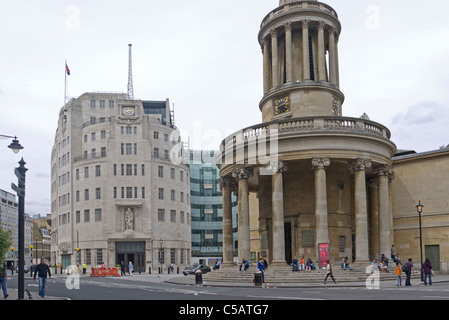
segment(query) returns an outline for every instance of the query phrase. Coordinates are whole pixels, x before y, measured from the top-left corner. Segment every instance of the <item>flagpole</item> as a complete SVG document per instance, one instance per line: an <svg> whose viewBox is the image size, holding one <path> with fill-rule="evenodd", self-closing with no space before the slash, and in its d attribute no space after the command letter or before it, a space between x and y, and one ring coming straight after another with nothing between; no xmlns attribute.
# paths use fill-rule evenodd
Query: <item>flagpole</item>
<svg viewBox="0 0 449 320"><path fill-rule="evenodd" d="M65 60L65 65L64 70L65 76L65 80L64 97L64 107L67 101L67 60Z"/></svg>

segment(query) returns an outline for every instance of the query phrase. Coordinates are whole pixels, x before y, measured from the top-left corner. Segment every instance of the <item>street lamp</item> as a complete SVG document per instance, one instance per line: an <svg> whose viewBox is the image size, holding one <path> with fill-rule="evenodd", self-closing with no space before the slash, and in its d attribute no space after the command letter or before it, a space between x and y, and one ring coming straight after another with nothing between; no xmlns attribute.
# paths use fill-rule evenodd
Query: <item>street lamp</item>
<svg viewBox="0 0 449 320"><path fill-rule="evenodd" d="M420 260L421 280L423 283L424 279L423 268L422 269L423 259L422 240L422 231L421 216L423 209L424 206L420 203L422 202L420 200L419 203L416 207L417 211L419 215L419 227L420 237L419 235L420 243Z"/></svg>
<svg viewBox="0 0 449 320"><path fill-rule="evenodd" d="M13 150L12 151L16 154L21 150L23 149L23 146L20 145L19 141L18 141L16 136L14 136L0 135L0 139L1 138L13 139L11 144L7 147Z"/></svg>
<svg viewBox="0 0 449 320"><path fill-rule="evenodd" d="M13 182L10 187L17 193L18 199L18 245L19 249L18 262L18 300L24 300L24 275L25 253L24 236L25 214L25 178L27 169L25 167L25 162L22 158L19 162L19 167L14 169L15 174L18 179L18 187ZM0 138L13 139L11 144L8 147L16 154L24 148L19 142L16 136L0 135Z"/></svg>
<svg viewBox="0 0 449 320"><path fill-rule="evenodd" d="M159 252L160 260L161 267L160 268L160 272L159 272L160 274L163 273L163 264L162 259L163 241L164 240L160 239L160 253Z"/></svg>

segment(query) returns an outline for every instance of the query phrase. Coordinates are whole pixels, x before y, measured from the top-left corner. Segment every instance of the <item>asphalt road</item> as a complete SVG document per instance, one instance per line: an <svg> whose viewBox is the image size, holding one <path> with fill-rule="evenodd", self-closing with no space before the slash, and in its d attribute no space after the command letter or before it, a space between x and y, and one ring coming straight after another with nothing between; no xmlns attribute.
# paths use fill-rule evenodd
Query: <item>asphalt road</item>
<svg viewBox="0 0 449 320"><path fill-rule="evenodd" d="M291 301L334 300L366 300L370 301L377 300L449 300L449 282L435 283L431 286L415 285L411 287L400 287L390 286L376 290L371 290L361 287L348 288L336 287L331 284L324 287L310 288L257 288L253 287L245 288L223 287L198 287L193 285L178 285L166 283L162 281L141 281L128 278L102 278L80 277L78 287L72 280L67 287L67 276L59 276L48 280L46 293L48 296L63 297L72 300L104 300L108 301L121 300L159 300L182 301L207 301L218 300L235 301L256 300L261 301L265 300L280 301L287 300ZM25 286L31 293L34 299L38 299L38 283L26 278ZM17 277L13 277L8 280L8 288L17 288ZM192 284L194 279L192 275Z"/></svg>

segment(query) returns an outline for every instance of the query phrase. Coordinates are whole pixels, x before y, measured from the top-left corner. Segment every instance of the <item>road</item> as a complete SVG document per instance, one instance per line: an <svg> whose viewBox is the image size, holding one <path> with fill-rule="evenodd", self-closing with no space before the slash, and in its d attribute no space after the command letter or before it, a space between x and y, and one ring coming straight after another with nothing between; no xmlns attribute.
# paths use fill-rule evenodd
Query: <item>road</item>
<svg viewBox="0 0 449 320"><path fill-rule="evenodd" d="M72 300L146 300L195 301L228 300L233 301L260 300L301 300L305 301L318 300L438 300L449 300L449 282L435 283L431 286L415 285L411 287L381 286L380 290L369 290L363 287L337 287L331 284L324 286L318 286L314 288L260 288L250 287L246 288L234 287L198 287L193 285L194 281L192 276L192 285L172 284L163 282L164 278L153 277L149 280L139 280L151 278L133 278L129 277L119 278L99 278L83 277L79 278L79 288L69 289L75 286L75 281L67 282L67 276L58 276L48 280L47 291L48 296L62 297ZM25 285L32 295L34 299L38 299L38 283L26 278ZM17 277L10 277L7 288L17 288Z"/></svg>

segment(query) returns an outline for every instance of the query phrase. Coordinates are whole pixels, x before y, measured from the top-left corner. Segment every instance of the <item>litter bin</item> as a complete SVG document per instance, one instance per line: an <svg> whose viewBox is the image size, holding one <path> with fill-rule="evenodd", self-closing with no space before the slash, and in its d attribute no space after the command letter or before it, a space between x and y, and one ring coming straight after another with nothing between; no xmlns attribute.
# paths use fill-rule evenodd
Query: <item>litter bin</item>
<svg viewBox="0 0 449 320"><path fill-rule="evenodd" d="M254 283L256 287L261 287L263 282L262 275L263 275L261 271L259 270L255 273L254 278Z"/></svg>
<svg viewBox="0 0 449 320"><path fill-rule="evenodd" d="M197 270L196 272L195 270L195 281L196 285L202 285L203 283L202 276L202 272L201 270Z"/></svg>

